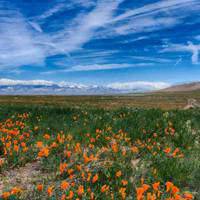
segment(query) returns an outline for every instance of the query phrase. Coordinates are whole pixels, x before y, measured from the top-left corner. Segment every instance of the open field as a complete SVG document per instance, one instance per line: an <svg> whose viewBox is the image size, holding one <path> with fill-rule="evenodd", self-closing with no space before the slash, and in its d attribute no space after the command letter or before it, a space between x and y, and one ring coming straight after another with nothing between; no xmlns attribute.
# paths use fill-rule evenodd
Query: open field
<svg viewBox="0 0 200 200"><path fill-rule="evenodd" d="M70 106L78 106L108 108L117 108L126 106L127 107L151 108L174 109L179 108L183 108L187 103L187 99L193 98L200 102L200 91L195 91L193 92L175 92L151 93L127 95L115 96L0 96L0 104L12 104L16 105L16 104L20 105L29 104L34 105L32 104L39 105L49 105Z"/></svg>
<svg viewBox="0 0 200 200"><path fill-rule="evenodd" d="M200 99L199 93L186 94L166 95L157 94L144 96L130 96L110 97L106 96L86 97L78 97L44 96L40 97L0 96L0 195L2 199L25 199L36 200L47 199L51 200L80 199L106 199L166 200L181 200L200 199L200 110L171 110L167 111L158 109L137 109L133 107L160 107L166 109L183 107L187 102L187 98ZM102 109L104 108L117 108L115 109Z"/></svg>

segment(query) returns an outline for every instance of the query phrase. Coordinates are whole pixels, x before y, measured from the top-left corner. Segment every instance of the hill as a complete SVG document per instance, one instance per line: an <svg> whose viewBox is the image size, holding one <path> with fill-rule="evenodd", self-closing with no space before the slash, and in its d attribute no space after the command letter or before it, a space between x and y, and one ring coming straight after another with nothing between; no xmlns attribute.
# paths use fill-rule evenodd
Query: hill
<svg viewBox="0 0 200 200"><path fill-rule="evenodd" d="M200 91L200 82L191 82L193 83L188 83L176 85L169 87L165 89L160 90L160 91L165 92L185 92L196 91Z"/></svg>

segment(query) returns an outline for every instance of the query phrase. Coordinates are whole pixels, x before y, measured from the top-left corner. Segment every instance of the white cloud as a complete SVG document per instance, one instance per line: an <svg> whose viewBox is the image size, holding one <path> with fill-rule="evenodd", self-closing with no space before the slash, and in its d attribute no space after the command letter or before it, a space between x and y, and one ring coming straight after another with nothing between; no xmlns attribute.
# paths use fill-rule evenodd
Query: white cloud
<svg viewBox="0 0 200 200"><path fill-rule="evenodd" d="M139 37L132 39L122 41L119 43L126 44L138 41L143 40L145 40L149 38L149 36L139 36Z"/></svg>
<svg viewBox="0 0 200 200"><path fill-rule="evenodd" d="M69 27L69 28L63 31L65 32L61 34L62 38L56 37L57 42L55 42L56 46L66 52L71 52L79 49L85 44L92 39L93 36L95 32L98 28L103 27L112 19L114 13L118 6L122 1L123 0L109 0L107 1L98 1L97 5L96 6L91 12L78 16L78 19L73 20L76 22L73 27Z"/></svg>
<svg viewBox="0 0 200 200"><path fill-rule="evenodd" d="M138 17L137 19L133 19L124 25L122 25L116 26L115 31L116 33L121 35L125 35L133 33L145 32L154 31L166 28L171 27L179 23L179 21L177 18L167 17L162 17L158 18L150 17Z"/></svg>
<svg viewBox="0 0 200 200"><path fill-rule="evenodd" d="M164 48L161 52L190 52L192 55L191 59L193 64L199 64L199 57L198 59L199 55L200 47L199 43L198 45L193 44L192 42L188 42L188 44L187 45L181 44L171 44Z"/></svg>
<svg viewBox="0 0 200 200"><path fill-rule="evenodd" d="M39 16L35 17L34 20L42 20L46 19L59 12L63 10L67 7L67 3L66 2L64 3L60 3L50 9L49 9Z"/></svg>
<svg viewBox="0 0 200 200"><path fill-rule="evenodd" d="M35 22L31 22L30 20L29 24L37 31L41 33L43 32L43 31L39 24Z"/></svg>
<svg viewBox="0 0 200 200"><path fill-rule="evenodd" d="M144 5L146 6L141 7L136 9L130 10L118 16L111 21L114 22L115 22L124 20L136 16L136 17L140 15L147 16L154 14L154 15L161 12L170 12L182 9L184 8L193 9L197 10L199 7L199 1L197 0L166 0L162 1L159 1L155 3ZM193 7L193 6L197 6L198 7Z"/></svg>
<svg viewBox="0 0 200 200"><path fill-rule="evenodd" d="M110 84L106 86L114 89L125 90L157 90L166 88L170 86L171 85L165 82L155 82L139 81L135 81L133 82L128 82L120 83L122 82L114 83Z"/></svg>
<svg viewBox="0 0 200 200"><path fill-rule="evenodd" d="M96 64L80 65L76 65L70 68L62 69L58 70L54 70L50 71L42 72L42 74L50 74L59 73L68 72L85 71L92 71L105 70L120 69L129 68L142 67L146 67L151 66L154 64L152 63L137 63L133 64L125 63L116 63L114 64Z"/></svg>
<svg viewBox="0 0 200 200"><path fill-rule="evenodd" d="M33 19L34 21L38 21L39 19L40 23L46 19L58 13L66 10L67 8L67 10L72 9L77 6L87 7L86 8L96 5L95 4L93 0L71 0L70 2L66 0L62 0L64 1L59 2L54 6L47 10L45 12L38 16Z"/></svg>
<svg viewBox="0 0 200 200"><path fill-rule="evenodd" d="M35 44L33 32L30 30L27 24L25 19L23 17L18 11L14 10L10 10L5 17L1 17L0 26L0 69L6 69L18 67L24 65L29 65L31 64L36 65L40 65L44 64L45 58L45 54L44 50L37 45ZM0 16L1 14L4 10L0 10Z"/></svg>
<svg viewBox="0 0 200 200"><path fill-rule="evenodd" d="M197 0L165 0L163 1L159 1L155 3L147 4L141 7L133 9L130 9L119 15L111 19L109 25L105 29L100 32L95 33L96 38L105 38L114 37L118 35L128 35L136 33L141 33L161 30L173 27L179 24L184 23L184 19L189 16L193 13L198 13L200 8L200 2Z"/></svg>
<svg viewBox="0 0 200 200"><path fill-rule="evenodd" d="M41 80L21 80L5 79L0 79L0 86L9 85L9 86L18 85L39 85L50 86L54 84L55 83L51 81Z"/></svg>
<svg viewBox="0 0 200 200"><path fill-rule="evenodd" d="M130 64L101 64L103 65L99 64L95 64L93 65L81 65L75 66L71 68L66 70L67 71L85 71L98 70L102 70L117 69L128 68L134 66Z"/></svg>
<svg viewBox="0 0 200 200"><path fill-rule="evenodd" d="M149 61L159 63L168 63L172 61L170 59L155 57L151 57L145 56L147 57L143 56L132 56L131 58L138 60L147 61Z"/></svg>

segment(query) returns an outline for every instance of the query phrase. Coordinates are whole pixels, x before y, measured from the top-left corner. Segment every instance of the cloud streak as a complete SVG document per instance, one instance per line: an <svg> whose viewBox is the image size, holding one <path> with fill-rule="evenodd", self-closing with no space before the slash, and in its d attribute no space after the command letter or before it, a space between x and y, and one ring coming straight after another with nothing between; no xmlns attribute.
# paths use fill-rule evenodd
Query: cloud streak
<svg viewBox="0 0 200 200"><path fill-rule="evenodd" d="M192 54L191 59L192 63L195 64L199 64L199 60L198 56L199 58L200 45L196 45L191 42L187 42L189 43L187 45L181 44L170 44L169 47L164 48L161 52L188 52Z"/></svg>
<svg viewBox="0 0 200 200"><path fill-rule="evenodd" d="M46 56L44 50L38 46L34 43L33 34L27 25L25 20L21 14L16 10L10 10L5 17L2 17L0 23L0 69L11 68L19 67L25 65L44 65L45 60ZM4 10L0 10L0 14L6 11Z"/></svg>
<svg viewBox="0 0 200 200"><path fill-rule="evenodd" d="M147 67L155 65L152 63L137 63L133 64L125 63L116 63L114 64L104 64L82 65L76 65L70 68L62 69L58 70L54 70L50 71L42 72L42 74L52 74L57 73L74 72L94 71L107 70L126 69L130 68Z"/></svg>
<svg viewBox="0 0 200 200"><path fill-rule="evenodd" d="M99 1L94 9L90 12L77 17L79 19L74 21L78 21L73 27L64 31L63 35L65 35L65 38L59 38L58 36L56 44L58 48L62 49L66 52L71 52L79 49L86 43L91 40L93 36L95 31L99 28L104 27L111 19L114 13L118 6L122 1L122 0L110 0L106 1Z"/></svg>
<svg viewBox="0 0 200 200"><path fill-rule="evenodd" d="M200 2L197 0L167 0L163 1L159 1L155 3L151 3L140 7L139 8L131 9L117 16L109 22L113 25L99 33L97 33L97 38L104 38L111 37L119 35L127 35L139 33L150 32L162 30L173 27L179 24L183 23L183 21L186 17L190 16L191 12L198 13L200 8Z"/></svg>

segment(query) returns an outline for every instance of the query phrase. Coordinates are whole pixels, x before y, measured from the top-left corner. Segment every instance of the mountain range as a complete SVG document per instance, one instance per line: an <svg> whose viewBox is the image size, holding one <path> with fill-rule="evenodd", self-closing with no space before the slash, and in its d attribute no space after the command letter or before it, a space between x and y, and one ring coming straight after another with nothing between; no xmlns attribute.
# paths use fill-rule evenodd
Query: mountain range
<svg viewBox="0 0 200 200"><path fill-rule="evenodd" d="M161 92L184 92L198 90L200 91L200 82L196 82L176 85L172 85L162 82L151 82L139 81L123 83L115 83L104 85L87 85L74 83L62 82L57 82L59 83L49 81L41 80L32 80L26 81L18 80L4 79L0 79L0 94L3 95L101 95L124 94L139 93L156 91Z"/></svg>
<svg viewBox="0 0 200 200"><path fill-rule="evenodd" d="M3 95L40 95L49 95L53 94L58 95L92 95L115 94L136 93L162 89L170 85L163 82L151 82L139 81L120 83L114 83L102 85L89 85L73 83L65 82L55 82L43 80L20 80L4 79L0 79L0 94Z"/></svg>

